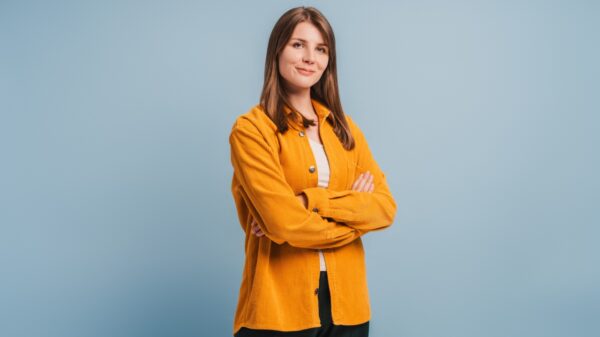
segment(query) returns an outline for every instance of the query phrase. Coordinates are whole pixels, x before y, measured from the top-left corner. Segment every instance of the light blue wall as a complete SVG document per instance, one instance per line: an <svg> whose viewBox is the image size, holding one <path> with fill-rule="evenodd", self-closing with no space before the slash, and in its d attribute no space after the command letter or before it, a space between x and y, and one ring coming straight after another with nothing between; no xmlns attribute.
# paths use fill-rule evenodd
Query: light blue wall
<svg viewBox="0 0 600 337"><path fill-rule="evenodd" d="M364 237L372 306L371 337L469 337L600 336L599 146L600 6L596 1L271 1L69 1L1 1L0 9L0 336L67 337L230 336L243 262L243 239L229 188L232 171L227 137L233 120L257 102L261 86L266 43L273 24L286 9L299 5L316 5L330 19L338 40L340 90L344 108L360 124L400 206L396 222L391 229Z"/></svg>

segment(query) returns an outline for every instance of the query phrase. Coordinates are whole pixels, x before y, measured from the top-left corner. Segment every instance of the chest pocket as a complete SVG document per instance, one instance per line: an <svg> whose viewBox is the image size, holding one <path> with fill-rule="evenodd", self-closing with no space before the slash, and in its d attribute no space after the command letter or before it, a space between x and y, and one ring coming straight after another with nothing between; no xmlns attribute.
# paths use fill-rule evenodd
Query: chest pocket
<svg viewBox="0 0 600 337"><path fill-rule="evenodd" d="M307 142L306 135L300 136L298 130L290 129L284 134L277 134L278 147L280 163L282 169L286 180L296 194L300 193L303 189L309 187L309 180L310 176L309 167L312 165L316 166L312 154L308 144L303 143Z"/></svg>

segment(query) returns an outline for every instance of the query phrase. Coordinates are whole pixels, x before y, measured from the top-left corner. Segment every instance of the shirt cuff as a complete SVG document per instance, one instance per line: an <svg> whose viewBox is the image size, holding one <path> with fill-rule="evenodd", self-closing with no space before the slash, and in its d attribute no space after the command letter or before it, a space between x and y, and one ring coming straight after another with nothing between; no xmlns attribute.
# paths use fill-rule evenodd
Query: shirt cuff
<svg viewBox="0 0 600 337"><path fill-rule="evenodd" d="M329 207L329 198L326 189L321 187L315 187L311 188L303 189L303 193L307 196L307 209L310 211L316 212L322 215L322 212Z"/></svg>

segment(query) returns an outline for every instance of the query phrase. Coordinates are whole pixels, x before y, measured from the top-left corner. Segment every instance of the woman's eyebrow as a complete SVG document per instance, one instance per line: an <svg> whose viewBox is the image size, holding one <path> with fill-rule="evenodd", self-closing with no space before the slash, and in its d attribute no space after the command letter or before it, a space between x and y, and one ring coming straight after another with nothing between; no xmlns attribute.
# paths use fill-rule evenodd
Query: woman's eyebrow
<svg viewBox="0 0 600 337"><path fill-rule="evenodd" d="M306 40L299 38L291 38L291 40L298 40L305 43L307 42ZM320 43L316 45L320 45L327 46L327 44L325 43Z"/></svg>

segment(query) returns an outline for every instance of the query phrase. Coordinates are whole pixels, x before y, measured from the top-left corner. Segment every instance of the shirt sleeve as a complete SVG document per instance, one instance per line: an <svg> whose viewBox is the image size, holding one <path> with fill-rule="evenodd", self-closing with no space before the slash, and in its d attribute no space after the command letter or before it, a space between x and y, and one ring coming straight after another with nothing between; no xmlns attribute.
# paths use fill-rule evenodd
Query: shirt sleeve
<svg viewBox="0 0 600 337"><path fill-rule="evenodd" d="M278 154L271 148L263 136L254 125L247 121L242 119L235 122L229 137L232 164L234 169L234 174L240 182L241 193L261 230L269 239L278 244L288 243L292 246L303 248L319 249L339 247L350 243L361 235L361 231L337 222L324 219L317 213L309 211L303 206L286 180L278 158Z"/></svg>
<svg viewBox="0 0 600 337"><path fill-rule="evenodd" d="M346 116L355 141L357 153L357 168L360 173L368 171L374 176L374 192L361 192L350 190L337 191L320 187L313 187L302 190L308 200L308 209L315 211L323 217L329 218L365 232L383 229L392 225L396 214L397 206L388 186L385 175L373 157L365 137L361 130L353 122L350 117Z"/></svg>

